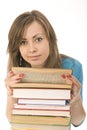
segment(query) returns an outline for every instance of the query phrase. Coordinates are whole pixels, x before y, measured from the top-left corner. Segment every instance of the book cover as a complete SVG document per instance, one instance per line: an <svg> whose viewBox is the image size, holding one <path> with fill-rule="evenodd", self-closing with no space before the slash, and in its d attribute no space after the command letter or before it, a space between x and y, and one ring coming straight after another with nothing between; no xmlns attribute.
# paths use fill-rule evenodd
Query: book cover
<svg viewBox="0 0 87 130"><path fill-rule="evenodd" d="M11 130L70 130L71 126L56 126L48 125L50 126L46 125L37 125L23 124L19 124L11 123Z"/></svg>
<svg viewBox="0 0 87 130"><path fill-rule="evenodd" d="M28 88L54 88L57 89L55 88L67 89L71 89L72 84L71 86L71 84L55 84L47 83L49 84L43 83L16 83L11 85L10 86L10 87L15 88L25 88L23 87Z"/></svg>
<svg viewBox="0 0 87 130"><path fill-rule="evenodd" d="M21 67L14 67L13 66L12 71L14 71L14 73L24 73L24 76L22 80L20 81L25 83L30 82L31 82L35 83L33 82L38 83L54 83L52 84L56 83L69 84L71 84L71 81L70 80L66 80L66 78L64 79L63 80L62 75L67 74L72 74L72 70L70 69L58 69L54 68L56 69L52 68L35 68Z"/></svg>
<svg viewBox="0 0 87 130"><path fill-rule="evenodd" d="M12 109L12 114L14 114L18 115L16 114L21 115L31 115L44 116L63 116L70 117L70 110L49 110L51 109L47 110L43 110L37 109L39 110L31 109L19 109L16 108Z"/></svg>
<svg viewBox="0 0 87 130"><path fill-rule="evenodd" d="M39 99L69 99L72 97L70 96L71 90L69 89L39 89L38 87L38 89L24 88L19 89L21 88L13 88L13 97L16 98L24 98Z"/></svg>
<svg viewBox="0 0 87 130"><path fill-rule="evenodd" d="M62 100L56 99L57 100L48 99L50 100L46 99L37 99L23 98L18 98L17 100L17 104L21 104L24 105L22 104L29 105L33 105L31 104L40 105L50 105L59 106L57 105L62 106L66 105L66 100Z"/></svg>
<svg viewBox="0 0 87 130"><path fill-rule="evenodd" d="M45 105L41 104L43 105L37 104L30 104L32 105L28 104L21 104L15 103L13 107L13 109L22 109L20 110L24 109L27 110L25 109L29 110L27 109L34 110L64 110L62 111L66 110L70 110L70 105L52 105L54 104L50 105Z"/></svg>
<svg viewBox="0 0 87 130"><path fill-rule="evenodd" d="M65 117L51 116L36 116L22 115L13 115L12 113L10 122L13 123L17 123L18 125L18 123L22 124L26 124L39 125L47 125L50 126L48 125L59 126L69 126L71 121L71 117Z"/></svg>

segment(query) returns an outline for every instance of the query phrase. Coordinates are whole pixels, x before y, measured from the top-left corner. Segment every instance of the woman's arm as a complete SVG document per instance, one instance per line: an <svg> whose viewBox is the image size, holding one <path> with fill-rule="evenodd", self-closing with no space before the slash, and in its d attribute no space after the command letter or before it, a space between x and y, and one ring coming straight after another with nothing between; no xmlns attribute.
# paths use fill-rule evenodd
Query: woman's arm
<svg viewBox="0 0 87 130"><path fill-rule="evenodd" d="M71 107L71 123L75 126L79 126L84 120L86 116L86 114L82 103L81 94L80 96L81 85L79 81L73 76L68 76L68 80L69 78L72 82L71 98L71 103L70 101Z"/></svg>
<svg viewBox="0 0 87 130"><path fill-rule="evenodd" d="M7 100L6 113L7 118L10 123L11 119L11 115L14 102L16 102L16 99L13 100L12 96L11 95L7 95Z"/></svg>
<svg viewBox="0 0 87 130"><path fill-rule="evenodd" d="M11 87L10 89L11 84L14 84L20 82L20 81L24 75L25 74L19 73L21 74L14 74L14 72L10 71L7 76L5 80L5 84L7 91L7 102L6 111L6 115L9 121L10 121L11 117L11 113L14 102L16 102L17 99L15 99L12 97L13 91Z"/></svg>
<svg viewBox="0 0 87 130"><path fill-rule="evenodd" d="M76 100L72 102L71 105L71 118L72 116L71 123L75 126L79 126L84 120L86 116L85 110L84 110L82 102L80 95L81 94L78 94L75 99Z"/></svg>
<svg viewBox="0 0 87 130"><path fill-rule="evenodd" d="M71 95L71 99L70 103L71 107L71 123L75 126L79 126L84 120L86 116L86 114L82 103L81 94L80 96L81 85L77 78L76 78L72 75L66 74L63 78L65 79L66 77L66 80L71 80L72 82Z"/></svg>

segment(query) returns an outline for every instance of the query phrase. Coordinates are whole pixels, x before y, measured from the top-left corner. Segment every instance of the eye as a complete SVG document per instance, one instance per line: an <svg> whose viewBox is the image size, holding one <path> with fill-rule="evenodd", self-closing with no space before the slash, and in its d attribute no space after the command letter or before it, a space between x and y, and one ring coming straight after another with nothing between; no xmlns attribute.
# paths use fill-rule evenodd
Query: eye
<svg viewBox="0 0 87 130"><path fill-rule="evenodd" d="M40 42L44 39L41 37L39 37L35 39L36 42Z"/></svg>
<svg viewBox="0 0 87 130"><path fill-rule="evenodd" d="M26 40L22 40L20 43L20 45L26 45L27 43L27 41Z"/></svg>

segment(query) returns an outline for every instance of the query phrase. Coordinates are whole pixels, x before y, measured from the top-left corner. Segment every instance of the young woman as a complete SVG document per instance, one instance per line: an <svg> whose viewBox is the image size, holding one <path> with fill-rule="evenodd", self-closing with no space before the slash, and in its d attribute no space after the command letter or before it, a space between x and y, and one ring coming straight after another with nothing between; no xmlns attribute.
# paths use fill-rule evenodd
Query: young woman
<svg viewBox="0 0 87 130"><path fill-rule="evenodd" d="M18 67L26 67L43 68L41 67L48 68L65 68L72 69L73 71L73 76L69 75L65 75L65 77L67 76L72 82L72 99L70 103L71 103L71 114L72 118L71 121L73 125L77 126L81 124L84 120L86 115L84 110L81 97L82 97L82 89L83 75L82 64L77 60L73 58L60 54L59 53L58 48L56 35L50 23L44 15L40 12L36 10L34 10L30 12L26 12L18 16L14 21L9 32L8 39L9 41L7 50L9 54L8 71L8 72L7 76L5 80L5 84L7 89L7 114L8 120L10 116L10 114L12 99L11 94L12 96L12 90L10 89L10 85L16 83L20 82L24 75L23 73L18 74L14 74L14 73L11 69L13 66Z"/></svg>

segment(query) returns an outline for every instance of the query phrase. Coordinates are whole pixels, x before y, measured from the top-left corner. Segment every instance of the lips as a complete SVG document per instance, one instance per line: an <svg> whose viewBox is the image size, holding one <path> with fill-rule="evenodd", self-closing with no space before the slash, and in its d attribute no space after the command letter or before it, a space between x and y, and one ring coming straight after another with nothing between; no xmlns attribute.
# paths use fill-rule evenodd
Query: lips
<svg viewBox="0 0 87 130"><path fill-rule="evenodd" d="M31 56L27 57L30 58L32 60L39 60L37 59L41 56L39 55L35 55L37 56Z"/></svg>

